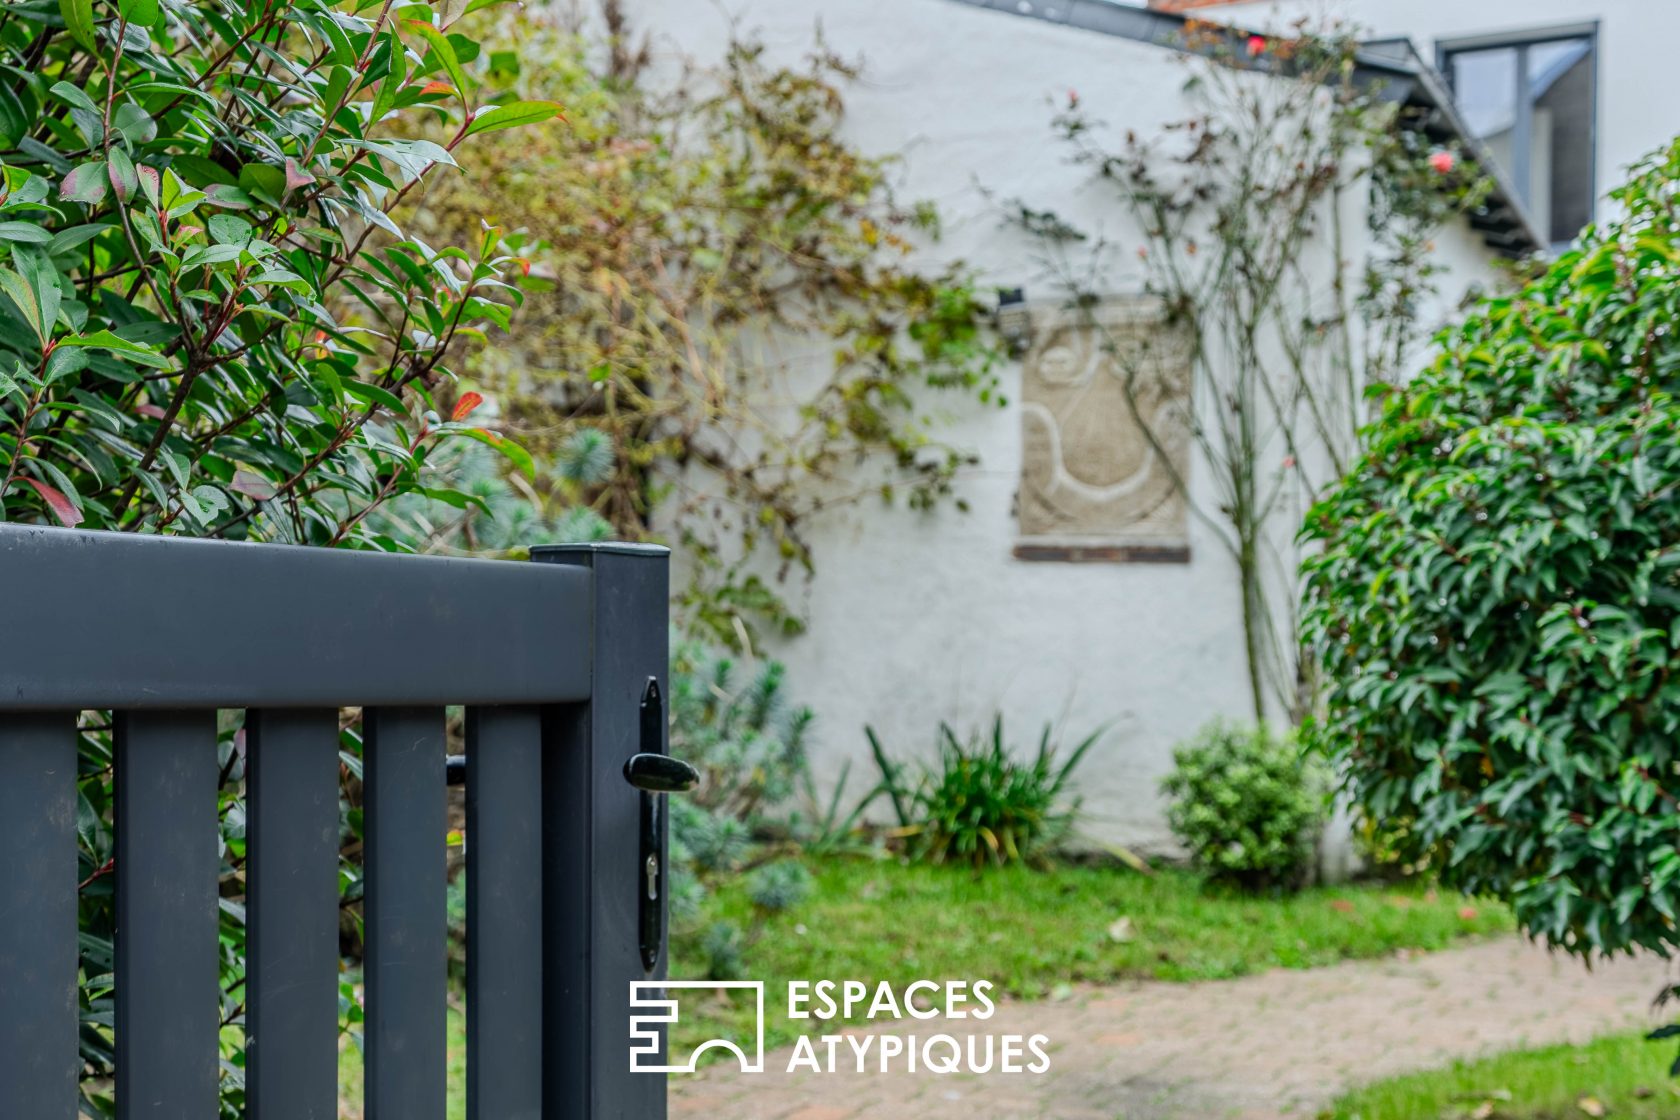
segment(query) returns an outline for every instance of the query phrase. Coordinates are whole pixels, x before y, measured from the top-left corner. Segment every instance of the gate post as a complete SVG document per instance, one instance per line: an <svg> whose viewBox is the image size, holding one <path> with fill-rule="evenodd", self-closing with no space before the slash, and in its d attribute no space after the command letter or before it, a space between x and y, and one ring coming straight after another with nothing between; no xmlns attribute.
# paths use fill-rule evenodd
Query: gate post
<svg viewBox="0 0 1680 1120"><path fill-rule="evenodd" d="M555 634L554 642L587 641L592 674L591 697L586 703L550 708L545 714L543 782L544 1043L543 1110L548 1120L665 1120L665 1074L630 1071L630 983L665 977L666 957L663 935L652 970L643 968L639 905L646 878L640 847L642 795L625 779L624 763L641 749L641 707L650 678L657 680L660 696L667 694L669 584L667 548L646 545L603 543L532 548L532 561L589 568L593 574L592 607L587 635Z"/></svg>

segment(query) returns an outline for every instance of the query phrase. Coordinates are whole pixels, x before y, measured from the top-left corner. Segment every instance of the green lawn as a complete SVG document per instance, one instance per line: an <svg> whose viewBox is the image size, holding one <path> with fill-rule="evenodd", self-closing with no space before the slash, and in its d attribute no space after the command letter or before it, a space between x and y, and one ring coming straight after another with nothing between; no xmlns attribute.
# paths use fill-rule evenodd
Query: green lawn
<svg viewBox="0 0 1680 1120"><path fill-rule="evenodd" d="M756 924L751 904L739 885L724 889L709 899L701 926L725 918L750 931L742 978L766 980L770 1008L780 1008L788 979L866 979L903 985L915 979L992 980L1003 993L1024 998L1046 997L1069 984L1139 978L1179 981L1222 979L1273 968L1307 968L1412 949L1434 949L1513 928L1503 907L1412 886L1368 885L1315 889L1290 897L1252 898L1210 888L1195 875L1167 869L1151 877L1116 867L1077 866L1045 871L1014 869L985 872L852 858L813 861L815 889L805 904ZM701 1006L702 1016L680 1023L673 1039L679 1047L745 1028L749 1012L720 1000ZM450 1011L450 1120L462 1118L463 1016ZM341 1067L343 1117L361 1115L361 1057L347 1044ZM705 966L695 933L674 938L672 975L702 976ZM773 1013L767 1024L767 1043L774 1045L792 1038L794 1026ZM1385 1111L1365 1118L1413 1116Z"/></svg>
<svg viewBox="0 0 1680 1120"><path fill-rule="evenodd" d="M1673 1044L1648 1042L1641 1032L1610 1036L1583 1047L1561 1046L1517 1052L1381 1082L1343 1097L1326 1116L1328 1120L1582 1120L1601 1115L1619 1120L1673 1120L1680 1115L1680 1085L1667 1075L1676 1052Z"/></svg>
<svg viewBox="0 0 1680 1120"><path fill-rule="evenodd" d="M806 904L766 921L744 953L746 978L769 981L772 1008L788 979L865 978L903 984L919 978L990 980L1009 995L1038 999L1067 984L1139 977L1173 981L1224 979L1273 968L1305 968L1389 954L1400 949L1439 949L1461 939L1509 931L1513 922L1504 907L1411 887L1372 885L1314 889L1288 898L1254 898L1211 889L1191 873L1167 870L1150 877L1114 867L1066 867L1046 872L1015 868L978 874L954 867L907 866L897 861L834 859L812 865L817 887ZM708 907L707 921L723 917L749 929L753 910L742 889L720 891ZM694 936L673 943L673 976L703 976L705 965ZM772 1018L767 1030L772 1043L791 1037L791 1025ZM698 1021L677 1032L679 1041L712 1028ZM719 1003L711 1011L727 1021L741 1017Z"/></svg>

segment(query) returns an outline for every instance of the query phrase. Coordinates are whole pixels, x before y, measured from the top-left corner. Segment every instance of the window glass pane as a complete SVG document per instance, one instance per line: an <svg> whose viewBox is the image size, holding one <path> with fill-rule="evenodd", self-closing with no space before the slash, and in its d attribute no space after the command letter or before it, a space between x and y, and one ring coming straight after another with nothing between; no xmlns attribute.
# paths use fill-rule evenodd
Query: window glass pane
<svg viewBox="0 0 1680 1120"><path fill-rule="evenodd" d="M1468 132L1483 141L1494 161L1503 168L1541 232L1556 246L1571 240L1592 217L1594 200L1594 75L1592 38L1585 36L1452 52L1446 56L1446 71Z"/></svg>
<svg viewBox="0 0 1680 1120"><path fill-rule="evenodd" d="M1591 41L1583 38L1538 44L1530 48L1527 74L1533 109L1535 179L1533 189L1535 216L1553 243L1569 242L1591 218L1593 198L1593 69L1591 63Z"/></svg>
<svg viewBox="0 0 1680 1120"><path fill-rule="evenodd" d="M1517 49L1507 48L1461 52L1451 55L1451 81L1460 110L1470 130L1475 136L1489 140L1509 133L1515 122L1518 54Z"/></svg>
<svg viewBox="0 0 1680 1120"><path fill-rule="evenodd" d="M1572 64L1584 58L1589 50L1589 42L1583 38L1533 44L1528 50L1528 75L1530 83L1537 87L1547 85ZM1541 93L1542 89L1536 88L1535 93Z"/></svg>

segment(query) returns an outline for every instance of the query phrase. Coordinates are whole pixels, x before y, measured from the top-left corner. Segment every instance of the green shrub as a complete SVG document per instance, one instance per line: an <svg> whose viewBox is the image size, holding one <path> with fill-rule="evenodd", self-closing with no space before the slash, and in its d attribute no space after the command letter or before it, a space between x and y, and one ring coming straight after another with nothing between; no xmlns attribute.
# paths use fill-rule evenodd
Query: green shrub
<svg viewBox="0 0 1680 1120"><path fill-rule="evenodd" d="M1046 724L1032 761L1023 761L1005 745L1002 716L996 716L988 738L975 733L965 745L948 724L940 724L938 766L921 768L913 783L906 781L906 765L890 760L872 728L865 728L882 780L874 795L889 798L912 857L934 863L963 862L978 867L1028 862L1052 852L1069 837L1078 816L1079 800L1066 796L1067 782L1075 769L1103 732L1089 734L1060 761L1051 725Z"/></svg>
<svg viewBox="0 0 1680 1120"><path fill-rule="evenodd" d="M471 217L478 234L469 245L441 250L405 234L399 222L430 181L468 160L484 133L556 117L557 104L492 102L478 87L477 44L454 23L468 4L213 3L208 0L7 3L0 30L0 519L149 533L384 549L402 548L371 517L390 500L424 490L445 501L466 502L434 468L433 454L464 439L480 442L528 466L520 449L469 418L478 397L456 394L455 382L472 341L510 326L522 243ZM112 804L109 724L90 717L81 738L80 786L83 1111L99 1116L113 1109L103 1085L112 1073ZM221 727L223 1015L236 1026L243 1016L243 755L231 717ZM239 1115L242 1053L230 1045L224 1054L221 1111ZM360 868L346 861L346 911L356 910ZM414 140L416 116L439 123L443 142ZM346 772L359 766L359 741L345 735ZM353 1028L361 1012L347 989L343 1020ZM361 827L359 806L346 817L352 836Z"/></svg>
<svg viewBox="0 0 1680 1120"><path fill-rule="evenodd" d="M805 740L812 718L810 710L789 705L785 693L785 670L779 662L766 661L742 681L739 660L692 639L677 642L671 663L671 753L697 766L702 782L692 794L670 799L673 936L697 943L709 979L736 979L765 915L799 905L810 891L810 877L803 867L788 858L780 841L787 833L788 803L805 776ZM729 878L747 873L755 919L749 932L725 921L700 927L709 890Z"/></svg>
<svg viewBox="0 0 1680 1120"><path fill-rule="evenodd" d="M802 864L792 861L781 861L756 869L748 878L749 897L756 908L767 913L775 913L792 909L804 902L812 890L813 882L811 875Z"/></svg>
<svg viewBox="0 0 1680 1120"><path fill-rule="evenodd" d="M1432 847L1419 845L1413 837L1414 822L1404 818L1375 819L1360 811L1353 822L1352 840L1361 864L1361 874L1370 878L1398 880L1431 873L1438 851Z"/></svg>
<svg viewBox="0 0 1680 1120"><path fill-rule="evenodd" d="M1213 879L1248 890L1299 888L1310 878L1317 839L1324 817L1324 782L1291 736L1278 736L1266 727L1214 723L1174 751L1174 769L1162 782L1163 792L1169 797L1168 822L1196 866Z"/></svg>
<svg viewBox="0 0 1680 1120"><path fill-rule="evenodd" d="M709 812L753 824L780 810L796 792L806 763L805 742L813 716L809 709L791 705L786 698L784 665L773 660L764 661L743 681L741 659L694 640L680 641L673 652L671 686L671 752L699 769L702 779L698 789L685 800Z"/></svg>
<svg viewBox="0 0 1680 1120"><path fill-rule="evenodd" d="M1320 550L1307 566L1306 631L1322 662L1323 692L1315 736L1344 771L1351 796L1375 819L1410 818L1413 846L1440 845L1440 875L1451 885L1508 899L1525 929L1553 946L1584 955L1643 947L1666 953L1677 947L1680 866L1680 478L1680 147L1679 143L1642 161L1614 196L1620 218L1584 233L1578 244L1515 294L1482 301L1448 337L1432 367L1387 398L1357 466L1311 513L1305 534Z"/></svg>
<svg viewBox="0 0 1680 1120"><path fill-rule="evenodd" d="M704 964L704 979L719 981L739 980L745 976L745 961L746 939L737 925L727 921L719 921L708 925L699 938L700 954Z"/></svg>

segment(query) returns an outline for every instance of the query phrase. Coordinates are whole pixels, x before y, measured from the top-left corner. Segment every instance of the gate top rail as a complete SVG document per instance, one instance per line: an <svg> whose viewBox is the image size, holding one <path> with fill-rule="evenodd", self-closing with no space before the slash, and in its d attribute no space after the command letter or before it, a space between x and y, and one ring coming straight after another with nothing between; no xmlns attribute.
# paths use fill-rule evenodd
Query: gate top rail
<svg viewBox="0 0 1680 1120"><path fill-rule="evenodd" d="M567 554L636 549L623 545L543 549L536 563L404 555L0 524L0 583L7 603L0 611L0 710L315 707L365 705L558 703L590 696L593 572Z"/></svg>

